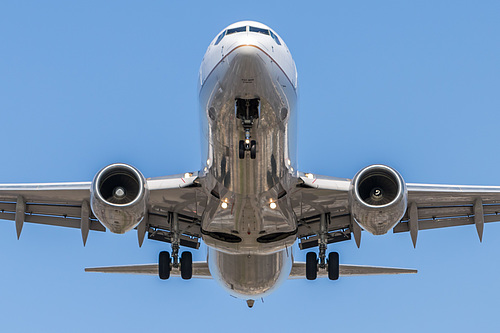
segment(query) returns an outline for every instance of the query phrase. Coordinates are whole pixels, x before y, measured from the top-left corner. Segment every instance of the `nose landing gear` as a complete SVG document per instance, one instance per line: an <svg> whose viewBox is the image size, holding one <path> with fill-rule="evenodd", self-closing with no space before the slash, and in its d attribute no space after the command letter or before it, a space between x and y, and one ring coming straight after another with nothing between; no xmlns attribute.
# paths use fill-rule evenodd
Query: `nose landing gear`
<svg viewBox="0 0 500 333"><path fill-rule="evenodd" d="M240 140L239 143L239 156L240 160L245 158L245 153L246 151L250 151L250 155L251 159L255 159L256 157L256 141L247 139L245 140Z"/></svg>
<svg viewBox="0 0 500 333"><path fill-rule="evenodd" d="M259 118L260 99L236 99L236 117L240 119L245 132L245 139L239 141L239 158L244 160L246 151L250 151L250 156L252 160L256 158L256 140L250 140L251 136L250 132L254 124L254 120Z"/></svg>

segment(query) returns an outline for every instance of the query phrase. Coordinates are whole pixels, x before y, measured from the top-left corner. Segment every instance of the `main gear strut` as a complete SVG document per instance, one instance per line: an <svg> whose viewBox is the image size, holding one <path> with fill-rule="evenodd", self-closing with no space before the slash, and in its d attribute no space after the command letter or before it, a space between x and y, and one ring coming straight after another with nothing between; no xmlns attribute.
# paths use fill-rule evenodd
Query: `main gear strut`
<svg viewBox="0 0 500 333"><path fill-rule="evenodd" d="M306 256L306 278L309 280L315 280L319 269L323 270L327 269L328 273L328 278L331 280L338 280L340 268L339 261L339 256L337 252L332 252L328 254L328 259L326 259L327 244L328 222L330 218L329 212L325 214L321 214L320 219L319 232L318 234L319 238L318 242L319 250L319 261L315 252L308 252Z"/></svg>
<svg viewBox="0 0 500 333"><path fill-rule="evenodd" d="M180 237L181 235L179 224L178 214L174 212L175 213L169 213L170 226L172 243L172 257L168 251L160 251L159 258L158 272L160 279L167 279L170 277L170 273L173 268L180 271L182 279L191 279L192 275L192 255L190 251L183 252L179 260Z"/></svg>

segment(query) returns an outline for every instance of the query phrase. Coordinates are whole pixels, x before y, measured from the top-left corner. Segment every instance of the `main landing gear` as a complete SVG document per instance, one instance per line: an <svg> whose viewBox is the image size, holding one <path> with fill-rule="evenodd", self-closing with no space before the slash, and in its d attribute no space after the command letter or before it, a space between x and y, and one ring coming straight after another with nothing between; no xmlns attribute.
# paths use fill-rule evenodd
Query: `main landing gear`
<svg viewBox="0 0 500 333"><path fill-rule="evenodd" d="M316 280L318 271L320 268L325 269L326 267L328 274L328 278L331 280L338 280L339 276L339 255L337 252L333 252L329 253L328 258L322 265L321 263L322 259L318 260L317 256L315 252L308 252L306 256L306 280ZM325 259L322 260L325 261Z"/></svg>
<svg viewBox="0 0 500 333"><path fill-rule="evenodd" d="M338 280L340 267L339 262L339 254L336 252L332 252L328 254L328 259L326 259L327 241L326 242L327 226L327 219L329 219L328 214L322 214L320 218L319 247L319 261L315 252L308 252L306 255L306 280L315 280L319 269L327 269L328 275L329 280Z"/></svg>
<svg viewBox="0 0 500 333"><path fill-rule="evenodd" d="M183 252L179 261L180 234L179 229L179 225L177 213L173 213L171 217L172 229L172 257L168 251L164 251L160 252L159 256L158 267L158 271L160 279L164 280L169 278L172 268L179 269L180 267L180 271L182 279L188 280L192 278L192 256L191 252Z"/></svg>
<svg viewBox="0 0 500 333"><path fill-rule="evenodd" d="M256 159L256 145L257 145L255 140L250 140L251 136L250 132L253 126L254 120L259 118L259 107L260 103L259 99L241 99L237 98L236 101L236 117L241 120L245 133L245 139L239 141L239 158L244 160L246 151L250 151L250 155L251 159Z"/></svg>
<svg viewBox="0 0 500 333"><path fill-rule="evenodd" d="M179 261L178 255L173 253L172 258L170 257L170 253L167 251L162 251L159 255L159 263L158 270L160 279L165 280L169 278L172 268L180 268L181 275L182 279L188 280L192 278L192 253L187 251L182 253Z"/></svg>

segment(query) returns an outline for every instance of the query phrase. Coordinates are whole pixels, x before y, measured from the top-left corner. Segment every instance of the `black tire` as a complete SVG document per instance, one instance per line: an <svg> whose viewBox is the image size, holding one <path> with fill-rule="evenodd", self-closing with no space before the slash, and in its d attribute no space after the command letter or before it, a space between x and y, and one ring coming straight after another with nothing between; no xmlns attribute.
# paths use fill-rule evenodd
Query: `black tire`
<svg viewBox="0 0 500 333"><path fill-rule="evenodd" d="M317 256L315 252L308 252L306 255L306 279L309 280L315 280L317 277L317 273L318 265Z"/></svg>
<svg viewBox="0 0 500 333"><path fill-rule="evenodd" d="M331 280L338 280L339 276L339 254L336 252L330 252L328 256L328 278Z"/></svg>
<svg viewBox="0 0 500 333"><path fill-rule="evenodd" d="M158 268L159 274L160 279L165 280L169 278L170 276L171 267L170 265L171 263L170 256L169 252L165 251L161 251L159 255L159 264Z"/></svg>
<svg viewBox="0 0 500 333"><path fill-rule="evenodd" d="M239 159L244 159L245 155L245 145L243 140L240 140L239 143Z"/></svg>
<svg viewBox="0 0 500 333"><path fill-rule="evenodd" d="M180 259L180 265L181 275L182 279L188 280L192 278L192 253L190 252L183 252Z"/></svg>
<svg viewBox="0 0 500 333"><path fill-rule="evenodd" d="M250 151L251 159L255 159L256 157L256 141L254 140L251 141Z"/></svg>

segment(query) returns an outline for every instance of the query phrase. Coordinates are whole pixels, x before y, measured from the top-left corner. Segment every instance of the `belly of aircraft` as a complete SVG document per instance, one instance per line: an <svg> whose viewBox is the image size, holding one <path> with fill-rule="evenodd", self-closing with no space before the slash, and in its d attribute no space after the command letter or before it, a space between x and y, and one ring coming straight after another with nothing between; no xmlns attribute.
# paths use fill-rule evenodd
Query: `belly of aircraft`
<svg viewBox="0 0 500 333"><path fill-rule="evenodd" d="M295 92L291 86L286 87L280 83L285 81L283 74L276 65L263 53L251 47L237 49L226 57L214 70L201 89L200 100L203 114L207 154L207 188L210 189L209 200L202 221L205 242L210 246L231 253L270 253L292 245L295 240L296 223L287 194L294 185L293 168L296 162L292 160L296 147L290 144L290 122L295 106ZM245 139L245 130L241 119L237 117L236 99L249 100L258 100L259 105L258 114L250 130L250 139L256 141L256 156L252 159L249 151L245 152L245 158L239 157L239 142Z"/></svg>
<svg viewBox="0 0 500 333"><path fill-rule="evenodd" d="M209 268L212 275L219 283L225 289L233 296L244 299L257 299L266 296L276 289L283 282L288 278L292 267L292 258L291 249L285 250L270 254L265 255L245 254L230 254L211 249L209 252Z"/></svg>

